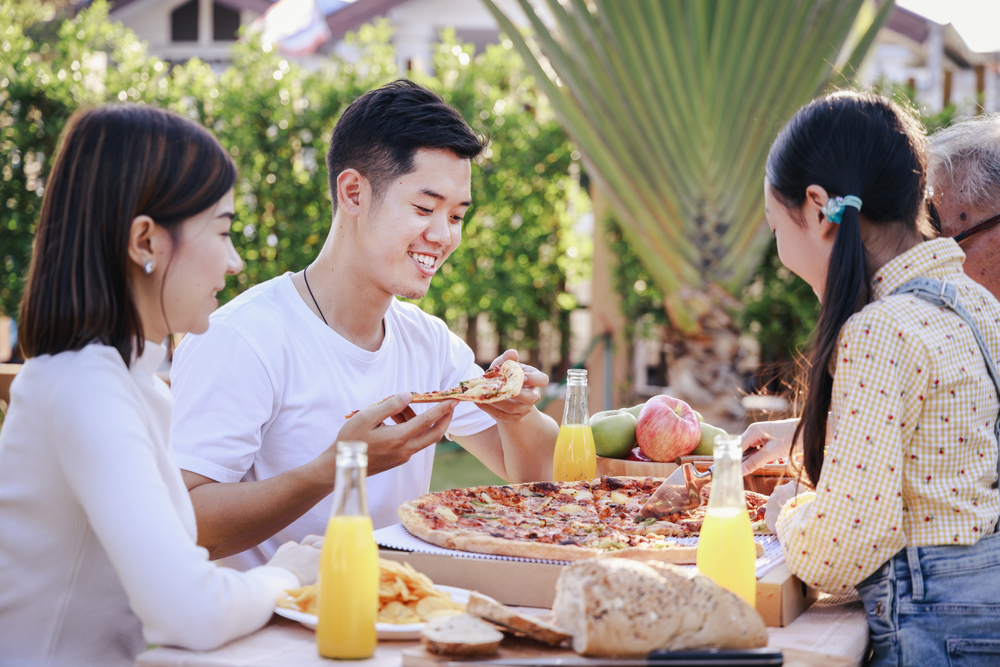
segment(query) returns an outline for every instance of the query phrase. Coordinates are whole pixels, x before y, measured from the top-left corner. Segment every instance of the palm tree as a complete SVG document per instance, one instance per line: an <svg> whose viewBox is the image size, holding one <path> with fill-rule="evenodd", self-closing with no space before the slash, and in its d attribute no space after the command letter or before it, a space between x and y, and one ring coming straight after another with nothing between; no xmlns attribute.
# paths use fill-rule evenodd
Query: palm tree
<svg viewBox="0 0 1000 667"><path fill-rule="evenodd" d="M870 0L535 0L516 0L533 28L522 35L506 14L512 3L488 0L486 4L540 82L561 122L580 148L591 179L610 203L627 240L663 292L671 349L670 386L699 405L733 394L739 345L732 311L739 308L739 296L767 250L769 238L763 219L763 166L778 126L827 86L848 84L894 3L888 0L875 11Z"/></svg>

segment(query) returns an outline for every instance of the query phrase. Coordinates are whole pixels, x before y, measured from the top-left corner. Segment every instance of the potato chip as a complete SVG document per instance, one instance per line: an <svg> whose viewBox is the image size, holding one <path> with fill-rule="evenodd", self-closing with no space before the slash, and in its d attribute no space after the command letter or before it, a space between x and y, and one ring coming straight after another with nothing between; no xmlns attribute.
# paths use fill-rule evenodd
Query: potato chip
<svg viewBox="0 0 1000 667"><path fill-rule="evenodd" d="M424 619L427 620L430 614L436 611L447 610L454 610L454 603L450 600L446 600L442 598L434 596L429 596L420 600L416 604L416 613Z"/></svg>
<svg viewBox="0 0 1000 667"><path fill-rule="evenodd" d="M379 605L377 622L397 624L417 624L440 616L464 613L464 606L453 601L450 595L435 588L431 579L408 564L380 558ZM318 584L285 591L287 595L278 601L277 606L301 611L314 615L318 615Z"/></svg>

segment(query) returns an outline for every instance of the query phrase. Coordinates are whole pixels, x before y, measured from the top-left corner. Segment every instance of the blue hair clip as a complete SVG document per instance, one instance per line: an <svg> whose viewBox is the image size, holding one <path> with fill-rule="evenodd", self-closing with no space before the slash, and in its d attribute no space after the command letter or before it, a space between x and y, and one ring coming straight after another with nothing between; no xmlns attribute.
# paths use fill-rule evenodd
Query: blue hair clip
<svg viewBox="0 0 1000 667"><path fill-rule="evenodd" d="M861 199L852 195L844 197L832 197L821 207L821 211L830 223L840 224L845 206L854 206L859 212L862 205Z"/></svg>

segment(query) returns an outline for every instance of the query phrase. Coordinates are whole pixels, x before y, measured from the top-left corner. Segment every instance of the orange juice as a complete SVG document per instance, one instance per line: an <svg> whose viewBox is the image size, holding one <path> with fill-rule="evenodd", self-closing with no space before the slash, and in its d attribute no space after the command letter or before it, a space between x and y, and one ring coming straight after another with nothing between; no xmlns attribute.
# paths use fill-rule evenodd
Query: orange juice
<svg viewBox="0 0 1000 667"><path fill-rule="evenodd" d="M574 481L589 480L596 477L596 451L592 431L590 425L575 425L563 424L560 428L555 446L553 462L553 479L557 481Z"/></svg>
<svg viewBox="0 0 1000 667"><path fill-rule="evenodd" d="M755 545L747 511L743 508L720 507L716 508L709 507L700 534L697 555L697 566L699 571L712 579L721 586L740 596L751 605L755 606L756 581L755 564L756 556Z"/></svg>
<svg viewBox="0 0 1000 667"><path fill-rule="evenodd" d="M337 515L330 518L325 535L320 561L317 638L318 652L322 657L344 659L363 659L373 656L377 641L375 624L378 607L379 564L377 547L373 537L373 524L368 516Z"/></svg>

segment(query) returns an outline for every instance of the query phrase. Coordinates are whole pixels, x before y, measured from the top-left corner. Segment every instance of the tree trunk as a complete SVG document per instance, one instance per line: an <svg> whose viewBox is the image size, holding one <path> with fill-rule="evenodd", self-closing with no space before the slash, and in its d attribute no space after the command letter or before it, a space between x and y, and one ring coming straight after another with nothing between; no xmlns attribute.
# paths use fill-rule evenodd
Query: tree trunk
<svg viewBox="0 0 1000 667"><path fill-rule="evenodd" d="M539 321L529 318L526 323L526 341L533 346L529 349L529 358L528 363L535 368L544 371L542 364L540 337L540 326Z"/></svg>
<svg viewBox="0 0 1000 667"><path fill-rule="evenodd" d="M560 337L559 352L559 360L552 370L552 376L550 380L557 382L565 377L572 364L571 355L572 332L571 329L571 311L563 310L559 311L557 324Z"/></svg>
<svg viewBox="0 0 1000 667"><path fill-rule="evenodd" d="M678 294L697 323L697 333L685 333L676 327L666 327L665 337L668 348L668 368L669 390L672 395L687 402L710 422L727 429L740 429L746 412L740 400L744 393L743 376L755 370L758 362L756 348L746 339L742 339L734 316L741 308L741 304L719 287L712 286L703 292L684 287Z"/></svg>
<svg viewBox="0 0 1000 667"><path fill-rule="evenodd" d="M466 314L466 324L465 341L472 350L476 361L478 361L479 354L478 339L478 314Z"/></svg>

